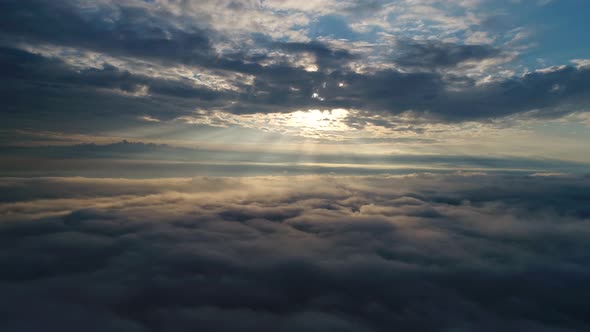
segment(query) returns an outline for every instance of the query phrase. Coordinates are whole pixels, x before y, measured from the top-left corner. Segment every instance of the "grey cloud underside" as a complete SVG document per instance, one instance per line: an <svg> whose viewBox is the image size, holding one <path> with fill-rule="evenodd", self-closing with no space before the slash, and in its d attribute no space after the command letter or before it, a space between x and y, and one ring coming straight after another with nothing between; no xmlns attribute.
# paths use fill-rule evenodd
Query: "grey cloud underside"
<svg viewBox="0 0 590 332"><path fill-rule="evenodd" d="M285 51L295 53L311 53L316 57L318 66L322 69L327 70L332 70L339 69L348 61L358 58L346 50L340 49L333 49L319 42L310 42L306 43L300 42L284 42L282 43L274 43L272 46Z"/></svg>
<svg viewBox="0 0 590 332"><path fill-rule="evenodd" d="M173 62L196 62L207 57L211 51L210 42L205 31L198 30L188 31L178 29L164 17L157 18L144 8L119 6L115 7L101 6L97 4L97 9L84 10L76 1L56 1L36 0L23 2L14 0L3 1L0 5L2 19L0 25L3 39L24 40L34 42L44 42L90 49L111 54L155 59Z"/></svg>
<svg viewBox="0 0 590 332"><path fill-rule="evenodd" d="M211 29L186 27L172 24L173 16L137 7L118 6L84 11L69 1L3 1L0 5L0 39L5 46L1 52L2 79L1 93L10 116L3 112L4 123L15 125L30 124L33 114L41 116L51 114L61 119L81 117L96 119L97 123L129 121L140 113L164 120L191 113L195 109L214 109L237 113L289 112L300 109L355 108L374 113L400 113L410 110L419 115L426 114L435 121L484 120L539 109L538 116L554 117L582 109L590 97L590 68L565 67L551 71L531 73L497 82L476 85L471 78L438 70L456 66L469 61L481 61L499 56L502 51L485 45L464 45L436 42L400 42L392 64L413 69L409 71L387 69L361 74L350 71L346 65L359 58L353 51L332 48L319 42L271 42L263 38L259 46L294 54L308 53L315 55L320 71L310 72L279 62L263 66L260 62L273 60L265 54L244 49L225 54L214 51L213 42L223 37ZM99 52L118 57L136 58L166 66L180 64L193 67L197 74L202 67L224 76L234 72L254 76L253 84L239 83L238 91L216 90L196 86L183 79L174 80L130 74L126 68L117 68L112 64L105 64L103 69L74 70L58 60L11 49L23 43L30 44L43 43ZM149 87L150 95L139 97L116 94L98 88L110 88L133 92L139 85ZM311 98L315 92L323 99ZM101 120L106 113L112 118Z"/></svg>
<svg viewBox="0 0 590 332"><path fill-rule="evenodd" d="M441 67L453 67L465 62L483 60L493 58L501 55L501 50L488 45L464 45L434 41L416 41L402 40L397 45L400 49L400 54L396 59L397 64L408 67L415 67L425 69L435 69Z"/></svg>
<svg viewBox="0 0 590 332"><path fill-rule="evenodd" d="M91 68L78 71L57 59L53 59L11 48L0 48L0 68L3 78L0 84L0 94L6 102L4 106L5 112L13 118L8 121L17 119L21 116L31 112L41 117L29 120L38 121L44 117L60 118L95 117L133 118L146 113L156 113L161 119L171 119L184 114L197 103L204 105L219 105L223 103L220 99L226 97L223 93L196 87L186 81L161 79L132 74L108 64L99 69ZM119 93L113 91L133 94L146 85L153 96L144 99Z"/></svg>
<svg viewBox="0 0 590 332"><path fill-rule="evenodd" d="M587 177L455 176L421 175L397 178L292 177L288 178L205 178L139 181L108 179L1 179L2 193L15 193L11 203L1 203L0 244L0 291L0 329L7 331L70 330L103 331L188 331L201 330L224 331L475 331L587 331L590 324L586 301L590 295L589 280L590 181Z"/></svg>

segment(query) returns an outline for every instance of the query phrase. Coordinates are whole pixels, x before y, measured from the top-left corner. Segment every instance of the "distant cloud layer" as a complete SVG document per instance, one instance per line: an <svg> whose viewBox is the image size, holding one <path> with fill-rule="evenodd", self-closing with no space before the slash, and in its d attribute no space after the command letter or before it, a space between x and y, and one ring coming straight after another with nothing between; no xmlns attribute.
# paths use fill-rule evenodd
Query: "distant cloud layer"
<svg viewBox="0 0 590 332"><path fill-rule="evenodd" d="M532 176L496 176L471 173L450 175L418 175L379 177L338 177L328 176L170 179L138 180L70 178L0 179L0 331L76 330L93 331L394 331L587 331L590 327L586 302L590 294L587 281L590 276L590 178L548 174Z"/></svg>
<svg viewBox="0 0 590 332"><path fill-rule="evenodd" d="M263 147L257 150L220 150L201 148L193 148L122 141L110 144L87 144L56 146L1 147L0 174L11 177L60 176L150 178L173 177L188 177L200 175L233 176L256 175L280 175L323 174L356 175L406 174L421 171L444 173L457 170L500 173L525 174L548 173L587 174L590 164L582 162L567 162L562 160L514 157L478 157L463 155L359 154L345 147L336 153L332 150L322 151L285 151L269 152Z"/></svg>

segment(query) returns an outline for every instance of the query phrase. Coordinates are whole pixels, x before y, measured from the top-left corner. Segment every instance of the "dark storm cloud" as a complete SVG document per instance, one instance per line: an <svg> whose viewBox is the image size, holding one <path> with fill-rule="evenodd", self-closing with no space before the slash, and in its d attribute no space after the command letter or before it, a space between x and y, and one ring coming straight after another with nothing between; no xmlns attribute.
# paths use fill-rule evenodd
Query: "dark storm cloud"
<svg viewBox="0 0 590 332"><path fill-rule="evenodd" d="M338 177L245 178L239 179L207 178L166 180L2 179L2 188L20 191L17 201L1 204L0 240L2 269L0 273L0 328L9 331L61 330L162 331L278 331L414 331L586 331L590 326L585 302L590 294L587 280L590 275L588 252L590 189L588 177L508 177L500 176L419 175L403 177L342 178Z"/></svg>

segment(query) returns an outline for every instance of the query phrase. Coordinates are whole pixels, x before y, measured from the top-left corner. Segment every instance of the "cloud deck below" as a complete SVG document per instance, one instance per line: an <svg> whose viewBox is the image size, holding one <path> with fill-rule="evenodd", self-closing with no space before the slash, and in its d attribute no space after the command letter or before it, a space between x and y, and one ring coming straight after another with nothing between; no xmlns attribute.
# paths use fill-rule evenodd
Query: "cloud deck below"
<svg viewBox="0 0 590 332"><path fill-rule="evenodd" d="M0 180L0 331L106 331L392 331L587 331L590 325L586 303L589 298L590 181L589 177L462 174L418 174L402 176L342 177L330 176L259 177L229 178L211 177L139 180L72 178L4 178Z"/></svg>

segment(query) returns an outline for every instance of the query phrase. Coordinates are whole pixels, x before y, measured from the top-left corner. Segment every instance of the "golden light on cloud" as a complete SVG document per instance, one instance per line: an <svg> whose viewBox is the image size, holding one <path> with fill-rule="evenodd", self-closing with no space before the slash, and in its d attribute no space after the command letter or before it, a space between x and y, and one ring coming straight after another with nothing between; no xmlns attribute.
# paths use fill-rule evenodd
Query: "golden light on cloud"
<svg viewBox="0 0 590 332"><path fill-rule="evenodd" d="M344 134L354 129L348 125L346 119L350 116L351 111L344 109L333 109L329 110L312 109L308 110L301 110L288 113L244 114L234 114L222 112L216 112L206 113L202 111L195 113L199 116L189 117L182 117L177 119L186 123L197 124L220 127L231 127L236 126L269 132L273 132L291 136L295 136L311 138L324 138L339 139L345 136Z"/></svg>
<svg viewBox="0 0 590 332"><path fill-rule="evenodd" d="M310 72L317 72L319 70L318 66L314 64L309 64L311 65L306 65L304 68L305 71Z"/></svg>

